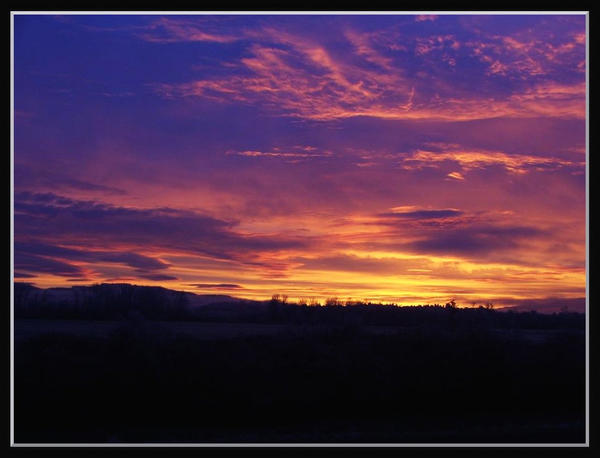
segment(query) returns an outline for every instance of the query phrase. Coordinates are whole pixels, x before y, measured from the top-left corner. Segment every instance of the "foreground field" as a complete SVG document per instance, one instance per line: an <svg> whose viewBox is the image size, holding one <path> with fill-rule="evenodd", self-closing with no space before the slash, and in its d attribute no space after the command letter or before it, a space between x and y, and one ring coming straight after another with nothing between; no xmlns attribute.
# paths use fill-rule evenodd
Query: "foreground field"
<svg viewBox="0 0 600 458"><path fill-rule="evenodd" d="M260 323L197 322L175 321L147 321L142 323L146 330L158 333L165 332L185 335L201 340L210 340L227 339L256 336L277 336L325 332L330 326L284 324L270 323L266 324ZM14 336L16 342L21 342L37 336L49 334L62 334L85 337L109 337L116 331L131 325L126 322L113 320L106 321L100 320L60 320L38 319L17 319L14 323ZM507 339L542 343L561 335L574 334L583 337L584 333L583 329L522 329L491 329L487 331L495 335ZM369 335L393 335L407 333L413 333L418 327L412 326L382 325L366 325L359 328L362 332Z"/></svg>
<svg viewBox="0 0 600 458"><path fill-rule="evenodd" d="M585 441L585 337L583 329L494 329L456 324L443 328L425 323L411 326L369 325L315 325L188 322L39 320L15 320L15 438L18 443L145 442L270 443L274 442L347 443L477 443L572 443Z"/></svg>

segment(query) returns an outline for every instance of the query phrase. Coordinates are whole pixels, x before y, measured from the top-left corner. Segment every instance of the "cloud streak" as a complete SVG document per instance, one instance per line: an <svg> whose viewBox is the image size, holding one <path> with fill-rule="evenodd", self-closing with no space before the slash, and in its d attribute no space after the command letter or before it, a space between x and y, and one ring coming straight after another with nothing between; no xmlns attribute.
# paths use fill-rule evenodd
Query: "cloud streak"
<svg viewBox="0 0 600 458"><path fill-rule="evenodd" d="M60 274L81 274L80 269L72 265L51 261L50 257L123 264L135 269L149 279L167 279L164 274L146 272L168 268L168 264L158 259L128 251L110 252L99 250L100 246L108 244L143 249L150 244L156 250L165 250L177 253L192 253L198 256L255 264L260 264L260 256L250 260L249 253L265 253L305 247L308 241L279 235L240 234L234 230L235 223L217 219L191 212L167 208L149 209L135 209L108 205L92 201L78 201L52 194L21 193L16 196L15 207L15 228L18 234L15 250L24 254L33 252L37 259L40 255L48 259L46 271L50 271L52 262L56 262L56 272ZM96 250L83 251L49 244L68 241L70 245L92 247ZM27 257L17 264L21 270L31 270L32 260ZM35 242L20 242L19 239L29 239Z"/></svg>
<svg viewBox="0 0 600 458"><path fill-rule="evenodd" d="M585 84L583 79L566 83L551 77L553 71L545 68L549 62L560 67L569 58L578 62L584 59L584 49L580 34L565 43L546 46L538 53L540 41L522 42L513 37L481 36L478 41L463 42L454 34L408 38L411 49L390 53L389 45L381 46L401 37L385 37L385 29L378 34L364 33L348 28L343 33L349 47L334 53L325 45L312 38L273 27L266 27L249 34L256 39L248 45L248 55L233 64L238 70L234 76L217 79L203 79L182 83L162 83L155 86L157 92L166 97L195 97L228 103L237 102L279 107L289 116L325 121L358 117L370 117L399 120L443 120L448 121L496 118L550 117L583 118L585 111ZM514 79L512 69L534 76L543 75L544 79L527 86L511 83L512 91L483 96L452 84L449 80L440 80L436 67L440 61L447 63L449 72L456 72L464 65L463 74L481 71L477 78L483 79L491 74L498 78ZM422 71L413 76L403 64L407 60ZM487 67L477 68L482 61ZM192 31L188 39L194 40Z"/></svg>
<svg viewBox="0 0 600 458"><path fill-rule="evenodd" d="M493 166L500 166L510 173L523 174L532 171L552 171L562 167L583 169L586 162L560 159L561 158L534 156L525 154L511 155L498 151L477 151L460 149L458 145L443 145L439 151L418 150L402 160L404 165L408 169L423 167L436 167L439 163L452 162L460 166L462 170L466 172L476 169ZM454 171L450 176L459 179L464 179L463 175Z"/></svg>

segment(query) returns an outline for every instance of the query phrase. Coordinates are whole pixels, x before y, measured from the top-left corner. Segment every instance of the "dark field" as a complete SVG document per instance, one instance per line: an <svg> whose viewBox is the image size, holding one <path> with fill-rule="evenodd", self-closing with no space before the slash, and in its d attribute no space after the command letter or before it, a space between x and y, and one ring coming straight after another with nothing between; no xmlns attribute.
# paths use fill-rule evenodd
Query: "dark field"
<svg viewBox="0 0 600 458"><path fill-rule="evenodd" d="M336 442L423 443L482 442L557 443L585 441L585 337L581 317L564 314L564 328L557 326L559 316L538 319L537 329L485 325L502 312L479 311L480 319L469 321L462 311L440 309L438 319L405 324L331 323L318 324L286 322L252 323L154 321L141 318L117 321L15 319L15 442L20 443L47 442L263 442Z"/></svg>

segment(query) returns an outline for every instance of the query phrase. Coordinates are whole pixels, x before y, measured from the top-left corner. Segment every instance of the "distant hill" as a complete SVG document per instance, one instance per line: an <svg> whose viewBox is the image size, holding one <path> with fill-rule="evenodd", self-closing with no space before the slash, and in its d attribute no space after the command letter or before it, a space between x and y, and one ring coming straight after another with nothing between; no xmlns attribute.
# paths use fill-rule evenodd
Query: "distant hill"
<svg viewBox="0 0 600 458"><path fill-rule="evenodd" d="M234 297L227 295L200 295L189 292L173 290L161 287L132 285L127 283L105 283L87 286L57 287L42 289L25 282L15 282L15 302L17 298L29 301L43 301L49 303L78 303L99 296L110 296L110 297L127 295L131 297L152 294L168 300L173 300L183 297L189 306L203 306L226 303L240 303L259 302Z"/></svg>
<svg viewBox="0 0 600 458"><path fill-rule="evenodd" d="M149 319L196 319L202 309L204 315L218 316L224 313L249 308L260 308L261 302L242 299L226 295L199 295L188 292L171 290L163 287L145 286L126 284L100 284L88 286L59 287L43 289L24 282L14 282L14 293L15 317L20 318L54 318L116 320L139 317Z"/></svg>
<svg viewBox="0 0 600 458"><path fill-rule="evenodd" d="M515 301L514 305L498 308L501 310L508 310L516 312L521 312L536 311L540 313L558 313L566 311L581 313L585 313L586 307L586 297L580 297L578 298L548 298L532 299Z"/></svg>

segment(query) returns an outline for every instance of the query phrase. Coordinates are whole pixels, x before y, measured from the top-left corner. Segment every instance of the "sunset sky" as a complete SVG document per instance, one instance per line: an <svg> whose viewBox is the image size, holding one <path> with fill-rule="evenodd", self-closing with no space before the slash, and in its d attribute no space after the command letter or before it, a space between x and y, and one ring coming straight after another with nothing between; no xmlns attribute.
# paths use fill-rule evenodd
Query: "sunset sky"
<svg viewBox="0 0 600 458"><path fill-rule="evenodd" d="M532 299L585 297L586 40L585 15L384 15L15 15L14 19L14 277L41 287L83 285L104 282L156 285L198 293L265 299L278 292L293 299L337 297L408 304L443 303L454 297L461 306L483 301L511 305Z"/></svg>

